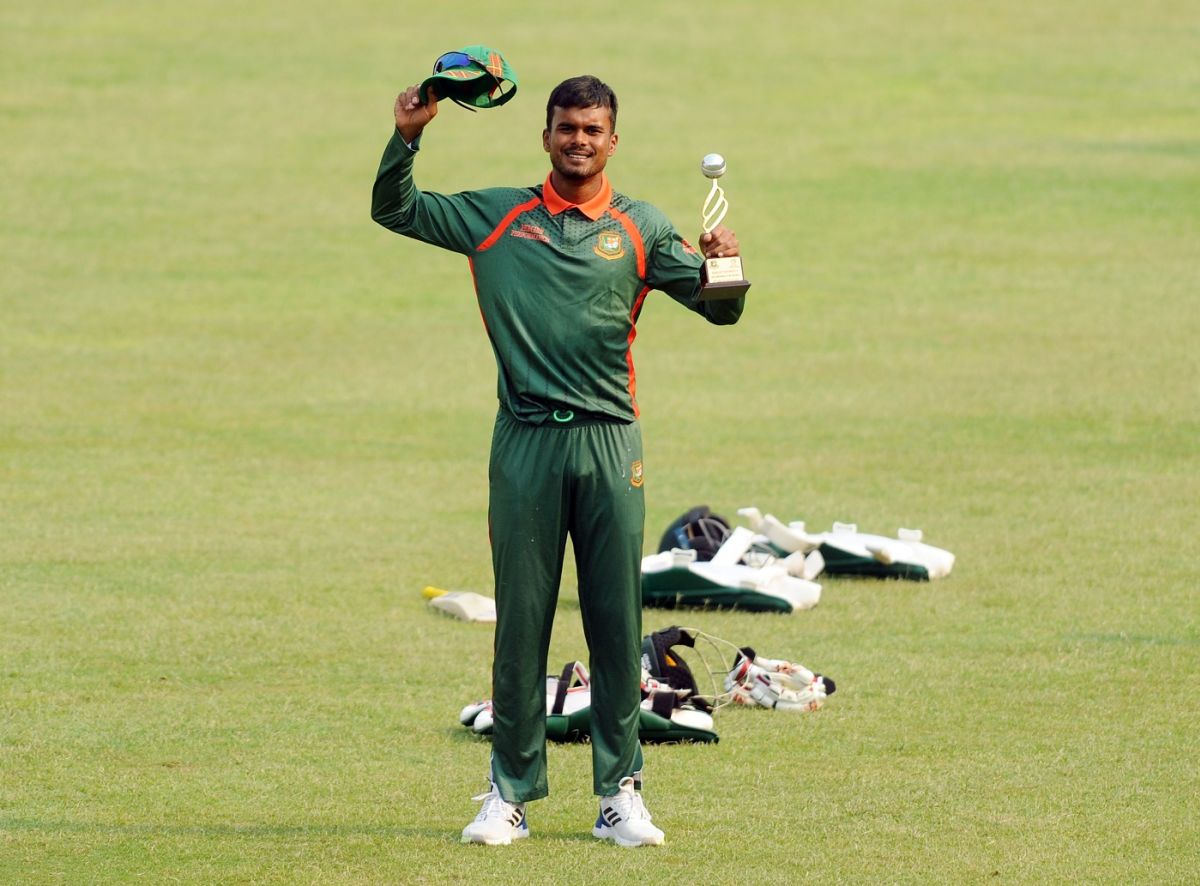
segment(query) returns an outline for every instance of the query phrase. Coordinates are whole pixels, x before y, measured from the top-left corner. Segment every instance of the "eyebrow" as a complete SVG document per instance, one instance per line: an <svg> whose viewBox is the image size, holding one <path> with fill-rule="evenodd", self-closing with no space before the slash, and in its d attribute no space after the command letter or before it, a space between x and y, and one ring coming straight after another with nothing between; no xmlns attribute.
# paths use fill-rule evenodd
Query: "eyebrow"
<svg viewBox="0 0 1200 886"><path fill-rule="evenodd" d="M593 132L597 131L602 132L606 130L606 126L601 123L590 123L580 126L564 121L560 121L555 128L559 130L572 130L577 128L581 128Z"/></svg>

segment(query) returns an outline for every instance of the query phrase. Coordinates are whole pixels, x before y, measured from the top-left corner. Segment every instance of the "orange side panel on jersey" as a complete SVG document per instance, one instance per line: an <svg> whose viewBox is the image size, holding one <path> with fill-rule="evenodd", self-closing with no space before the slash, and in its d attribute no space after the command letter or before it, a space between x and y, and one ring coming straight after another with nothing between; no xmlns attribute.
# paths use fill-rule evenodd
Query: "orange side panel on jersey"
<svg viewBox="0 0 1200 886"><path fill-rule="evenodd" d="M542 200L538 197L534 197L510 210L486 239L475 248L477 252L487 251L500 238L508 227L519 215L536 207Z"/></svg>
<svg viewBox="0 0 1200 886"><path fill-rule="evenodd" d="M636 398L636 376L632 354L632 345L636 336L636 323L646 296L650 290L650 286L644 286L636 299L630 314L630 322L631 326L627 340L626 360L628 368L628 380L627 389L630 395L635 417L640 416L640 410Z"/></svg>
<svg viewBox="0 0 1200 886"><path fill-rule="evenodd" d="M632 241L635 250L637 265L638 278L645 281L646 271L646 259L644 243L639 230L633 221L628 215L610 207L609 211L615 219L621 223Z"/></svg>
<svg viewBox="0 0 1200 886"><path fill-rule="evenodd" d="M482 309L482 305L479 299L478 285L475 273L475 266L472 258L468 257L468 263L472 278L473 286L475 290L477 298L477 304L486 332L490 335L490 330L488 330L487 321Z"/></svg>
<svg viewBox="0 0 1200 886"><path fill-rule="evenodd" d="M626 360L628 368L628 388L635 417L641 414L636 398L636 375L632 354L632 345L636 335L636 325L644 300L650 289L646 284L637 297L630 314L630 329L627 340ZM634 247L638 277L644 284L646 276L646 259L645 246L640 231L630 217L610 206L609 212L625 229Z"/></svg>

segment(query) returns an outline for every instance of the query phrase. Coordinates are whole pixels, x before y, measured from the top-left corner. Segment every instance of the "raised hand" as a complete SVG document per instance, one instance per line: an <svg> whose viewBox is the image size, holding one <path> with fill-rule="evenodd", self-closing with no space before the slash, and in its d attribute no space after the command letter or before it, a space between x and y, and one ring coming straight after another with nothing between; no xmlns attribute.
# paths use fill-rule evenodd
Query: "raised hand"
<svg viewBox="0 0 1200 886"><path fill-rule="evenodd" d="M398 95L394 105L394 112L396 127L407 143L411 144L414 140L437 114L437 97L432 87L428 91L428 103L420 104L419 85L413 85Z"/></svg>

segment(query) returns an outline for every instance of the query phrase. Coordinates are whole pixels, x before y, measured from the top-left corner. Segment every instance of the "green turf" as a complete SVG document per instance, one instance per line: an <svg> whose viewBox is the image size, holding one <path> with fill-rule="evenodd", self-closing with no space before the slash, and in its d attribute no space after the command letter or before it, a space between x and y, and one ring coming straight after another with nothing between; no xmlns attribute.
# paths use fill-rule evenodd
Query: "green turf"
<svg viewBox="0 0 1200 886"><path fill-rule="evenodd" d="M1196 880L1200 671L1196 503L1200 498L1200 260L1200 24L1189 5L1171 2L756 4L742 2L565 8L558 4L386 4L82 3L59 0L0 12L0 882L715 882L1180 882ZM503 48L522 76L519 97L500 111L472 115L448 105L426 137L419 180L440 190L541 182L543 97L561 77L594 70L618 89L622 142L610 168L619 190L654 201L693 235L705 189L698 158L717 149L730 161L725 184L753 288L740 326L714 330L659 296L645 308L635 349L645 433L649 536L702 500L728 516L746 504L821 528L842 519L880 533L914 525L960 558L950 579L927 585L828 580L818 609L793 616L699 613L685 621L834 675L840 692L814 716L731 710L718 716L719 746L648 748L648 804L669 837L663 850L630 853L593 842L588 749L551 747L552 798L530 809L535 838L498 852L458 845L489 751L455 723L458 707L488 691L490 631L433 615L418 594L425 584L489 591L484 457L494 408L494 369L462 258L401 240L369 222L369 194L396 91L419 78L438 52L480 39ZM573 580L565 582L551 661L584 654Z"/></svg>

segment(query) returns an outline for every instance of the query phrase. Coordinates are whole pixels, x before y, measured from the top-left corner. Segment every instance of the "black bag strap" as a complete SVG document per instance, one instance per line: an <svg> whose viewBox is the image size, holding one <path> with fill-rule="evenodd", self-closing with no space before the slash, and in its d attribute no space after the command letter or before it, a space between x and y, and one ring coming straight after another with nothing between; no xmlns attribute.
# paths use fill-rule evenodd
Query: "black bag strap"
<svg viewBox="0 0 1200 886"><path fill-rule="evenodd" d="M672 711L679 705L679 698L674 692L666 691L654 691L650 693L651 705L651 709L653 713L665 719L670 719Z"/></svg>
<svg viewBox="0 0 1200 886"><path fill-rule="evenodd" d="M576 667L579 663L578 661L572 661L565 665L557 681L555 698L551 710L551 714L557 715L562 714L564 708L566 695L570 687L573 675Z"/></svg>

